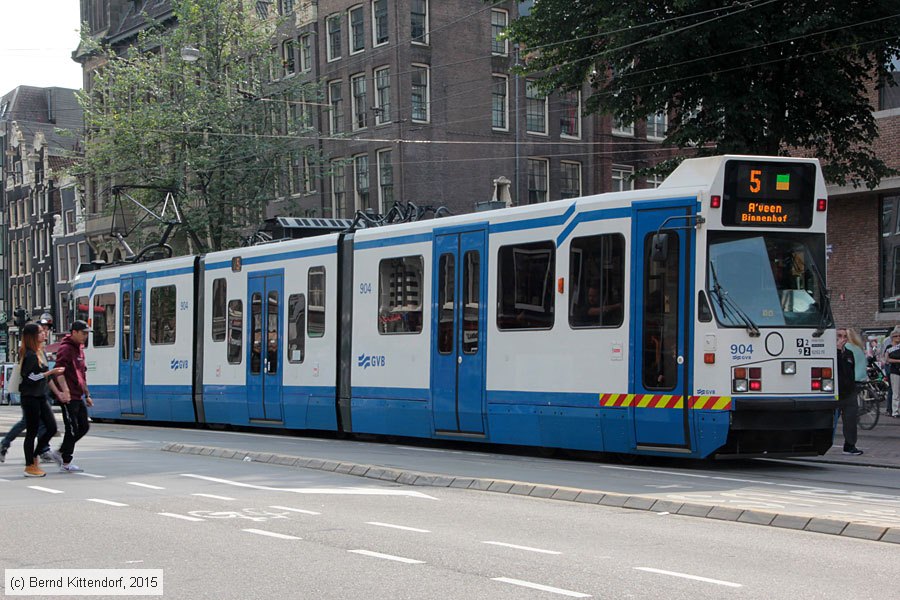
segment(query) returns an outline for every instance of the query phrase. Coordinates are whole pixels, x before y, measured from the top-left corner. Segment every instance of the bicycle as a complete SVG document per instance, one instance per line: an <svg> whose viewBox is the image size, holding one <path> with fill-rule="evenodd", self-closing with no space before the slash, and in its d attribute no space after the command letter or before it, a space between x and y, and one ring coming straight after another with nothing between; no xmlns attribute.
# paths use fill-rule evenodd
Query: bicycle
<svg viewBox="0 0 900 600"><path fill-rule="evenodd" d="M871 430L877 425L881 411L882 403L888 399L889 387L884 374L873 359L869 358L867 368L868 380L859 385L857 397L858 405L858 426L864 430Z"/></svg>

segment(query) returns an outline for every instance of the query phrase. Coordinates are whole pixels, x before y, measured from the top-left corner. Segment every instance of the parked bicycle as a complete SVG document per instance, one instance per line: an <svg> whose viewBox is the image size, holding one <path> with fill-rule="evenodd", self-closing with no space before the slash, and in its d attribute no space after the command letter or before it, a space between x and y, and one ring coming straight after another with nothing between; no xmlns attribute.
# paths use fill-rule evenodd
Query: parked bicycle
<svg viewBox="0 0 900 600"><path fill-rule="evenodd" d="M858 425L861 429L870 430L874 428L878 422L883 402L889 398L889 386L886 376L873 357L869 357L867 361L867 369L868 381L858 385L857 399L858 403Z"/></svg>

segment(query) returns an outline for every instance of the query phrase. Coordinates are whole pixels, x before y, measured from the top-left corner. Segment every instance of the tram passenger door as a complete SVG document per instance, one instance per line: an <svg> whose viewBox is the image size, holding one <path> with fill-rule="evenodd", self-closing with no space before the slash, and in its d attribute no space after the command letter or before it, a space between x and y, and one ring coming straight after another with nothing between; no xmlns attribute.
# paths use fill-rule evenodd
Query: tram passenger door
<svg viewBox="0 0 900 600"><path fill-rule="evenodd" d="M282 366L283 360L282 345L283 325L281 317L281 308L283 301L283 275L280 271L255 274L249 276L248 285L249 324L247 329L249 333L246 388L249 416L250 420L282 421Z"/></svg>
<svg viewBox="0 0 900 600"><path fill-rule="evenodd" d="M144 273L121 277L120 283L121 303L120 341L119 388L118 392L121 414L143 415L145 411L143 394L144 386L144 313L146 278Z"/></svg>
<svg viewBox="0 0 900 600"><path fill-rule="evenodd" d="M635 437L638 448L651 449L655 447L689 449L689 353L685 347L691 312L690 272L694 253L692 221L687 218L692 212L691 205L679 208L637 209L633 223L633 293L632 304L636 309L632 324L633 348L631 366Z"/></svg>
<svg viewBox="0 0 900 600"><path fill-rule="evenodd" d="M482 434L484 430L484 413L485 301L485 230L435 235L434 258L432 348L432 391L434 424L436 432Z"/></svg>

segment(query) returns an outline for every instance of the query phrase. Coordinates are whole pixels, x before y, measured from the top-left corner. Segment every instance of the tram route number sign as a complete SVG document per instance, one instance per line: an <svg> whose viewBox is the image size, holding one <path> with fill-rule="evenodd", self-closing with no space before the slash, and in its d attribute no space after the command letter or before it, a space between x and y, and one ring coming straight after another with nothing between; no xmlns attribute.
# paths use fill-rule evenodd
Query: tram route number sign
<svg viewBox="0 0 900 600"><path fill-rule="evenodd" d="M778 227L807 228L811 226L815 200L815 165L808 163L750 161L731 160L726 165L722 209L722 225L746 227Z"/></svg>

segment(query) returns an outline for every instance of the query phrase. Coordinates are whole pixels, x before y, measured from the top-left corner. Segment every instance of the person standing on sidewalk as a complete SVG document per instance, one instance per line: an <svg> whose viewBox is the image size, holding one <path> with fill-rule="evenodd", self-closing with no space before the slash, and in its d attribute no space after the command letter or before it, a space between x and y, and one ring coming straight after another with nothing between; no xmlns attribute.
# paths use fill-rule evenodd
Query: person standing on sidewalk
<svg viewBox="0 0 900 600"><path fill-rule="evenodd" d="M46 473L40 468L35 448L35 439L37 436L37 448L44 448L57 430L55 419L47 399L47 378L64 373L62 366L50 370L41 347L45 335L40 326L34 323L27 323L22 330L22 339L20 351L22 381L20 385L21 401L26 422L26 432L24 441L25 477L43 477ZM44 433L38 438L38 429L42 421L45 427Z"/></svg>
<svg viewBox="0 0 900 600"><path fill-rule="evenodd" d="M857 456L862 455L863 451L856 448L857 436L858 406L857 405L854 355L847 346L849 338L847 328L838 328L836 332L837 342L837 366L839 405L839 410L841 415L844 440L843 454Z"/></svg>
<svg viewBox="0 0 900 600"><path fill-rule="evenodd" d="M900 325L891 331L889 341L885 348L884 355L884 361L889 369L891 388L891 401L889 414L896 418L900 416Z"/></svg>
<svg viewBox="0 0 900 600"><path fill-rule="evenodd" d="M59 451L62 457L61 472L79 472L83 470L72 462L75 444L89 431L87 408L93 406L86 380L86 368L83 347L91 330L87 323L77 319L71 326L70 333L63 338L57 353L57 366L62 368L68 389L68 400L60 400L65 430L62 444Z"/></svg>

